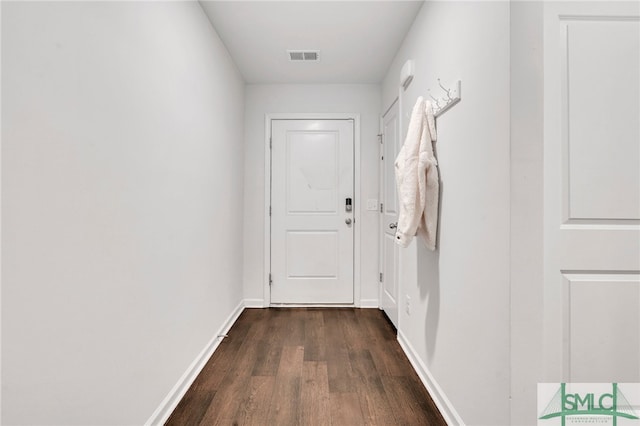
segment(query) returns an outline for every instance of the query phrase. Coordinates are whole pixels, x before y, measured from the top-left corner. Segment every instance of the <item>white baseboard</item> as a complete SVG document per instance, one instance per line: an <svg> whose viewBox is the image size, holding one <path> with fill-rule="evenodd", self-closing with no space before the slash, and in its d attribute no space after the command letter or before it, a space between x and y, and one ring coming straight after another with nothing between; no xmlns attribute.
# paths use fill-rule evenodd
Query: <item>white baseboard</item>
<svg viewBox="0 0 640 426"><path fill-rule="evenodd" d="M285 303L279 304L277 303L271 304L271 307L348 307L371 308L379 308L379 299L361 299L359 305L351 304L297 304ZM245 299L245 308L259 308L270 307L265 305L263 299Z"/></svg>
<svg viewBox="0 0 640 426"><path fill-rule="evenodd" d="M266 307L264 303L264 299L245 299L244 302L244 306L247 308L262 308Z"/></svg>
<svg viewBox="0 0 640 426"><path fill-rule="evenodd" d="M379 300L377 299L362 299L361 298L359 307L362 308L379 308Z"/></svg>
<svg viewBox="0 0 640 426"><path fill-rule="evenodd" d="M442 390L424 363L420 358L415 350L401 331L398 331L398 341L420 379L424 385L448 425L464 426L464 422Z"/></svg>
<svg viewBox="0 0 640 426"><path fill-rule="evenodd" d="M219 345L222 340L219 336L226 334L245 308L245 302L241 301L240 303L232 312L221 327L205 347L198 355L151 416L145 423L145 426L158 425L163 425L167 420L195 379Z"/></svg>
<svg viewBox="0 0 640 426"><path fill-rule="evenodd" d="M310 303L306 304L286 303L273 303L268 307L277 308L352 308L357 307L353 304L322 304Z"/></svg>

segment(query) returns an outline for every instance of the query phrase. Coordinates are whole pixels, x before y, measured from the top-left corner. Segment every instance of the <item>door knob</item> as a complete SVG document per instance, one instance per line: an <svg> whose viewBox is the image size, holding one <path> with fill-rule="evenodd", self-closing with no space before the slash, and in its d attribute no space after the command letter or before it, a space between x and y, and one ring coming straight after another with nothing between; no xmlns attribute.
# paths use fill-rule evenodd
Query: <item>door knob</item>
<svg viewBox="0 0 640 426"><path fill-rule="evenodd" d="M352 224L352 220L351 218L347 218L346 217L345 222L347 225L351 225Z"/></svg>
<svg viewBox="0 0 640 426"><path fill-rule="evenodd" d="M389 226L390 229L394 229L397 228L397 222L395 223L390 223Z"/></svg>

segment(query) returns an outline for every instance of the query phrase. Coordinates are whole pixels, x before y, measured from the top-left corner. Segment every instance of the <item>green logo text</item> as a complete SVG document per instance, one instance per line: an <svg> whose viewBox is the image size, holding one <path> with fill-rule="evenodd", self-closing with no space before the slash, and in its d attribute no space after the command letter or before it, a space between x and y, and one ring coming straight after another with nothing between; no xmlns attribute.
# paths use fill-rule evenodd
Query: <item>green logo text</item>
<svg viewBox="0 0 640 426"><path fill-rule="evenodd" d="M561 424L564 426L566 418L572 416L607 416L612 417L613 425L617 426L617 418L621 417L629 419L639 419L635 412L625 397L618 388L617 383L612 383L612 391L604 393L567 393L566 383L561 383L559 388L543 412L539 419L543 420L557 417L561 417Z"/></svg>

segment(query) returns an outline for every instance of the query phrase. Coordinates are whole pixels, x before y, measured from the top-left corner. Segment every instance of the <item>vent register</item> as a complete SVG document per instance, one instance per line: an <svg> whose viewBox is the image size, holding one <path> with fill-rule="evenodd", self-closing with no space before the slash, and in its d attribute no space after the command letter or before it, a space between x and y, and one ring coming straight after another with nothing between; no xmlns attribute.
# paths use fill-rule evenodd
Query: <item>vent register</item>
<svg viewBox="0 0 640 426"><path fill-rule="evenodd" d="M308 62L316 62L320 60L320 50L286 50L289 56L289 60L299 62L303 61Z"/></svg>

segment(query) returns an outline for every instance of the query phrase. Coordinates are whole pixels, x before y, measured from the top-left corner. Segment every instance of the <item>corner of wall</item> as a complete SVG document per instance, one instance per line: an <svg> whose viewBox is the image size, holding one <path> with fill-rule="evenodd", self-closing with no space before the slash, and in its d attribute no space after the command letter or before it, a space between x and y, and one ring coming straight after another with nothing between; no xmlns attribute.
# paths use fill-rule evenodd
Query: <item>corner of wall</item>
<svg viewBox="0 0 640 426"><path fill-rule="evenodd" d="M150 417L145 423L146 426L164 425L168 419L206 364L243 311L246 306L243 301L234 308L223 324L189 366Z"/></svg>
<svg viewBox="0 0 640 426"><path fill-rule="evenodd" d="M360 299L360 303L359 307L362 308L379 308L379 300L377 299Z"/></svg>
<svg viewBox="0 0 640 426"><path fill-rule="evenodd" d="M244 304L245 308L263 308L268 307L268 303L266 305L264 299L255 299L257 298L251 299L252 298L248 299L244 299Z"/></svg>
<svg viewBox="0 0 640 426"><path fill-rule="evenodd" d="M448 425L464 426L464 422L431 373L402 331L398 331L398 341L400 345L427 391L432 398L438 409Z"/></svg>

